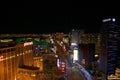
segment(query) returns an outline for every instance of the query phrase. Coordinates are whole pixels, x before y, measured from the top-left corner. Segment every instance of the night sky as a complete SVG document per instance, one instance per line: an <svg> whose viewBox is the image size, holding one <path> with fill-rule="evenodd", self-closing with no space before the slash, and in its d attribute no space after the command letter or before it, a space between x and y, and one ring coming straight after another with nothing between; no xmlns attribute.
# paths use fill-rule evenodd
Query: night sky
<svg viewBox="0 0 120 80"><path fill-rule="evenodd" d="M110 17L116 17L119 23L120 20L119 19L118 10L116 10L113 8L108 8L110 7L105 8L95 7L87 7L89 8L81 7L74 7L74 5L69 3L68 5L64 4L64 7L58 7L60 4L60 2L58 6L57 4L51 7L52 4L41 6L39 5L43 5L38 3L36 4L32 4L32 1L31 3L23 2L25 3L13 4L15 5L7 8L5 9L7 10L3 10L4 14L3 12L2 22L1 25L3 30L1 30L1 33L49 33L62 32L67 33L73 29L84 29L85 32L91 33L95 33L99 32L102 24L102 19ZM17 6L16 8L13 6ZM22 7L19 7L20 6Z"/></svg>

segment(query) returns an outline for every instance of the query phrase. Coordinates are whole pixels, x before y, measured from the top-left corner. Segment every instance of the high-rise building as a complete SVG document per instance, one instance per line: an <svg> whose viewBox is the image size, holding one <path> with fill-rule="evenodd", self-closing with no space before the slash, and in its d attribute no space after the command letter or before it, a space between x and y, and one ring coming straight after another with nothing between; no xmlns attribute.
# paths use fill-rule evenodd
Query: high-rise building
<svg viewBox="0 0 120 80"><path fill-rule="evenodd" d="M73 63L77 61L80 62L81 62L82 58L82 54L79 52L79 48L78 47L80 46L78 46L80 42L79 43L80 39L79 35L80 31L79 30L75 30L73 29L70 34L70 47L73 52Z"/></svg>
<svg viewBox="0 0 120 80"><path fill-rule="evenodd" d="M1 48L0 51L0 66L1 64L0 69L1 69L0 72L0 80L14 80L16 76L18 65L18 58L16 58L17 56L17 54L21 54L19 53L16 54L16 48L14 47L10 47L8 48Z"/></svg>
<svg viewBox="0 0 120 80"><path fill-rule="evenodd" d="M91 63L95 61L95 56L94 58L95 52L95 44L81 44L79 45L80 51L81 51L83 55L83 59L85 60L85 65L87 65L87 66L91 64Z"/></svg>
<svg viewBox="0 0 120 80"><path fill-rule="evenodd" d="M34 66L39 68L39 71L42 72L43 72L43 57L41 56L34 56L33 58L34 62Z"/></svg>
<svg viewBox="0 0 120 80"><path fill-rule="evenodd" d="M24 43L20 43L10 47L8 46L5 48L1 48L0 51L0 66L1 64L0 69L1 67L0 76L0 80L14 80L18 77L17 74L17 70L19 67L26 66L31 66L33 65L32 60L33 62L32 57L32 52L33 54L32 49L32 44L33 46L32 42L24 42L26 43L22 42Z"/></svg>
<svg viewBox="0 0 120 80"><path fill-rule="evenodd" d="M70 34L70 45L72 48L76 46L78 46L80 39L79 35L80 31L79 30L75 30L73 29Z"/></svg>
<svg viewBox="0 0 120 80"><path fill-rule="evenodd" d="M107 18L109 19L104 19L103 22L103 26L102 26L103 28L101 30L101 54L100 59L101 57L100 62L101 64L100 67L101 65L100 69L108 75L115 74L115 70L118 65L116 62L118 62L117 58L120 56L117 55L119 50L118 49L118 37L117 39L118 33L118 26L116 25L115 18Z"/></svg>

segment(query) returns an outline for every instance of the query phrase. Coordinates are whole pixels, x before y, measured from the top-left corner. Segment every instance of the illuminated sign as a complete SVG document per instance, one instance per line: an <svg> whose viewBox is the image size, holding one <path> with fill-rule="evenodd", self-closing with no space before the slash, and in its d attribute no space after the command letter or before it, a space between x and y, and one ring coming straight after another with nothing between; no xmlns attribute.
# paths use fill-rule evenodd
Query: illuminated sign
<svg viewBox="0 0 120 80"><path fill-rule="evenodd" d="M76 43L71 43L72 46L76 46L78 44Z"/></svg>
<svg viewBox="0 0 120 80"><path fill-rule="evenodd" d="M3 39L5 40L0 40L0 42L9 42L14 40L11 39Z"/></svg>
<svg viewBox="0 0 120 80"><path fill-rule="evenodd" d="M62 62L61 64L61 68L62 72L65 72L65 68L66 66L65 62Z"/></svg>
<svg viewBox="0 0 120 80"><path fill-rule="evenodd" d="M109 19L104 19L103 22L106 22L111 21L111 18L107 18Z"/></svg>
<svg viewBox="0 0 120 80"><path fill-rule="evenodd" d="M78 50L75 49L73 52L74 56L73 54L73 60L78 60Z"/></svg>
<svg viewBox="0 0 120 80"><path fill-rule="evenodd" d="M111 21L115 22L115 18L107 18L109 19L105 19L101 22L106 22Z"/></svg>
<svg viewBox="0 0 120 80"><path fill-rule="evenodd" d="M57 66L59 69L60 65L60 61L61 60L57 59Z"/></svg>
<svg viewBox="0 0 120 80"><path fill-rule="evenodd" d="M26 42L25 41L24 46L32 45L34 43L32 42Z"/></svg>

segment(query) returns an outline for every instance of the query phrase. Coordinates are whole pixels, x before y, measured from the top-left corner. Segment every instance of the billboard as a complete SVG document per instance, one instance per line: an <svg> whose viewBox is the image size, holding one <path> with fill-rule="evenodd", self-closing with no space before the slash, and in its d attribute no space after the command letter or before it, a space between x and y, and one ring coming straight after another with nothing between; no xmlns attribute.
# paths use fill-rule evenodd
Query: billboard
<svg viewBox="0 0 120 80"><path fill-rule="evenodd" d="M74 61L78 60L78 51L79 50L75 49L73 51L73 59Z"/></svg>

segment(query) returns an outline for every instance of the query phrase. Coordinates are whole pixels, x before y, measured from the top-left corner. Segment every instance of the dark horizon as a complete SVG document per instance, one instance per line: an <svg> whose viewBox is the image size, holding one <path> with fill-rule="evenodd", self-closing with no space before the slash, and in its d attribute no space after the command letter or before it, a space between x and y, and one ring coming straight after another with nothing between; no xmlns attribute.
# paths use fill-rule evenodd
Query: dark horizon
<svg viewBox="0 0 120 80"><path fill-rule="evenodd" d="M73 29L83 29L85 32L90 33L96 33L100 32L100 31L102 24L102 19L109 18L109 17L113 17L117 18L116 21L118 22L118 26L120 24L120 20L119 16L116 15L118 14L117 10L113 12L109 9L103 8L71 8L71 9L67 11L61 10L55 13L55 11L53 10L49 10L47 9L46 11L42 10L37 10L40 8L8 8L8 13L6 18L3 17L4 21L3 19L2 24L0 24L3 30L2 29L1 33L51 33L62 32L67 33L71 31ZM4 19L8 18L7 19L7 20Z"/></svg>

